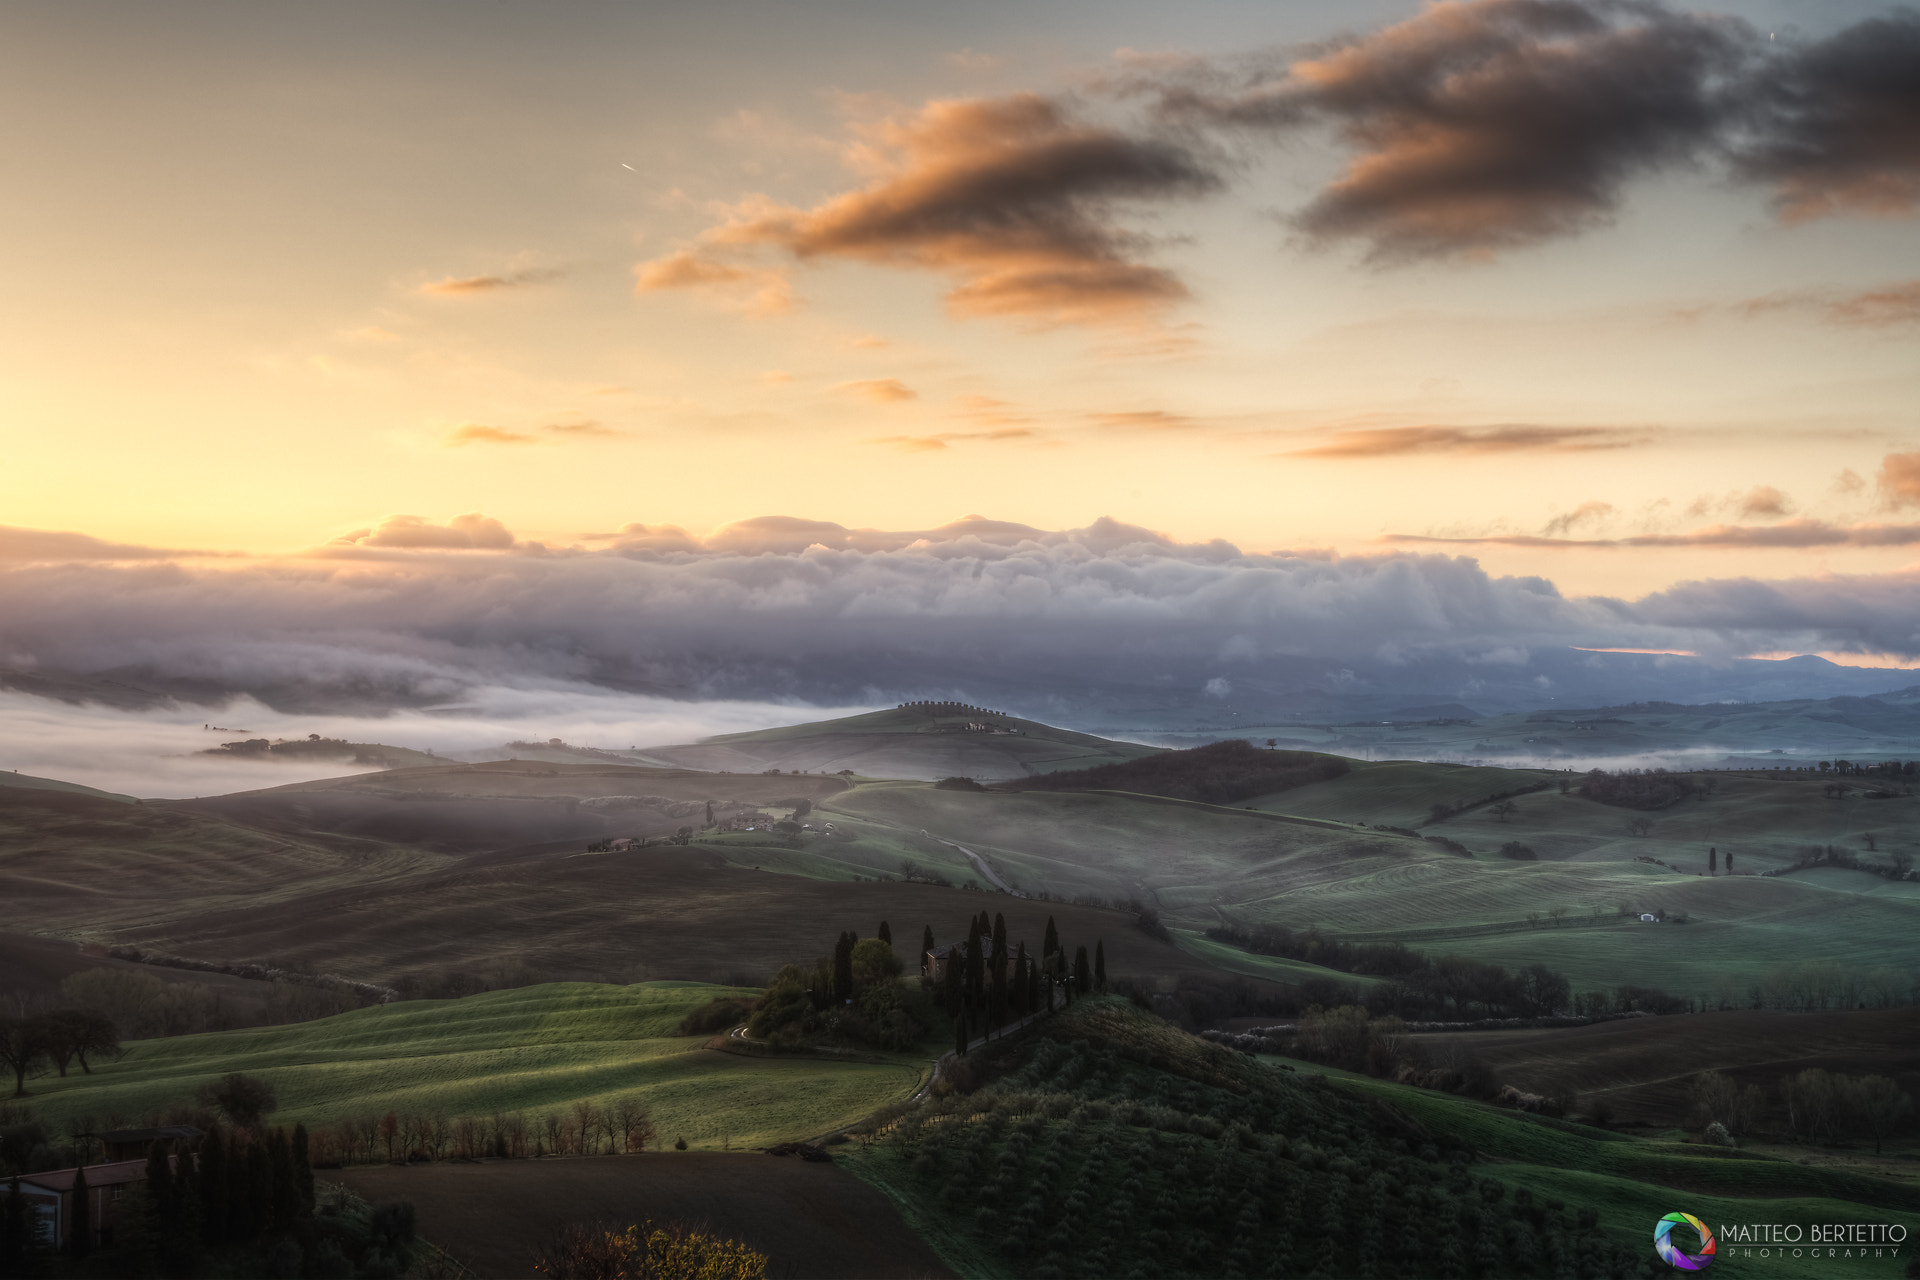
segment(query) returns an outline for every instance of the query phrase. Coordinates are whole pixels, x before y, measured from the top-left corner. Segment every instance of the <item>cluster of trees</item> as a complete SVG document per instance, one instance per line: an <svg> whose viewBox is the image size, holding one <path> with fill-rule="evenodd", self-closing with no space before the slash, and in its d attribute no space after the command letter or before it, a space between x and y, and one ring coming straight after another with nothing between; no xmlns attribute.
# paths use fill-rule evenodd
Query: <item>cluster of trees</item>
<svg viewBox="0 0 1920 1280"><path fill-rule="evenodd" d="M1638 1276L1642 1251L1600 1234L1595 1216L1470 1173L1467 1151L1404 1122L1395 1112L1193 1041L1111 1001L1087 1001L1035 1036L999 1042L972 1062L982 1083L972 1094L954 1093L896 1117L877 1138L883 1157L899 1161L903 1193L1013 1273L1036 1277L1139 1274L1172 1276L1331 1275L1403 1276L1528 1275Z"/></svg>
<svg viewBox="0 0 1920 1280"><path fill-rule="evenodd" d="M788 964L776 974L748 1019L748 1035L784 1048L825 1041L892 1050L910 1049L931 1034L939 1022L931 999L917 984L900 981L904 965L893 950L890 926L883 920L877 937L862 939L854 931L841 932L831 955L817 958L811 965Z"/></svg>
<svg viewBox="0 0 1920 1280"><path fill-rule="evenodd" d="M1598 769L1591 770L1579 783L1578 792L1583 797L1617 807L1642 810L1662 809L1693 794L1701 788L1695 779L1688 775L1671 773L1662 767L1649 770L1634 769L1614 772Z"/></svg>
<svg viewBox="0 0 1920 1280"><path fill-rule="evenodd" d="M1779 1113L1793 1137L1824 1144L1850 1138L1871 1140L1878 1156L1884 1138L1897 1133L1914 1114L1913 1099L1891 1078L1880 1075L1847 1075L1812 1067L1782 1080L1779 1090ZM1709 1070L1696 1076L1690 1087L1694 1125L1705 1132L1717 1127L1732 1138L1760 1132L1767 1122L1768 1098L1759 1085L1741 1085L1719 1070Z"/></svg>
<svg viewBox="0 0 1920 1280"><path fill-rule="evenodd" d="M1483 805L1492 804L1496 806L1496 816L1504 823L1519 807L1510 803L1512 797L1544 790L1551 784L1543 781L1528 786L1493 792L1478 799L1464 799L1453 802L1436 802L1430 806L1428 821L1439 822L1455 815Z"/></svg>
<svg viewBox="0 0 1920 1280"><path fill-rule="evenodd" d="M1853 851L1831 845L1810 847L1800 859L1791 865L1762 872L1762 876L1777 876L1794 873L1816 866L1833 866L1862 871L1896 881L1905 879L1913 872L1914 856L1906 851L1891 852L1884 862L1863 858ZM1870 833L1866 838L1872 848L1876 838Z"/></svg>
<svg viewBox="0 0 1920 1280"><path fill-rule="evenodd" d="M1713 982L1712 1004L1723 1009L1741 1008L1810 1011L1832 1009L1883 1008L1920 1003L1920 975L1890 967L1857 967L1821 960L1771 966L1756 980L1723 975Z"/></svg>
<svg viewBox="0 0 1920 1280"><path fill-rule="evenodd" d="M1313 929L1301 933L1282 926L1251 927L1231 924L1209 928L1206 936L1260 954L1277 955L1337 970L1392 979L1369 993L1364 1002L1370 1008L1407 1017L1440 1018L1539 1017L1567 1011L1574 1001L1567 978L1539 963L1511 972L1497 964L1459 956L1431 958L1400 943L1355 944L1327 937Z"/></svg>
<svg viewBox="0 0 1920 1280"><path fill-rule="evenodd" d="M1098 940L1091 958L1084 944L1078 945L1070 961L1053 917L1049 915L1039 955L1029 956L1025 940L1018 941L1010 952L1004 915L982 912L970 921L967 943L948 957L938 986L938 1000L952 1023L956 1051L964 1057L970 1040L1042 1011L1053 1013L1058 998L1070 1004L1075 997L1106 987L1104 943ZM930 927L922 938L926 952L934 946Z"/></svg>
<svg viewBox="0 0 1920 1280"><path fill-rule="evenodd" d="M353 1163L403 1163L488 1157L521 1159L552 1155L589 1155L644 1151L657 1140L657 1131L643 1097L629 1094L601 1105L589 1099L577 1100L570 1108L531 1115L523 1111L451 1117L440 1111L370 1113L312 1132L313 1161L324 1168Z"/></svg>
<svg viewBox="0 0 1920 1280"><path fill-rule="evenodd" d="M574 1223L560 1228L542 1250L534 1271L548 1280L763 1280L770 1259L743 1243L677 1223L657 1223L650 1220L619 1231L602 1223Z"/></svg>
<svg viewBox="0 0 1920 1280"><path fill-rule="evenodd" d="M1004 791L1061 791L1118 790L1219 804L1230 803L1343 776L1351 767L1344 758L1310 752L1263 750L1244 740L1227 740L1188 750L1174 751L1085 769L1038 774L996 783L992 789Z"/></svg>
<svg viewBox="0 0 1920 1280"><path fill-rule="evenodd" d="M71 1065L77 1063L85 1074L92 1074L88 1057L112 1057L120 1052L119 1035L112 1021L92 1011L78 1008L61 1008L25 1015L0 1015L0 1066L14 1075L13 1097L25 1096L27 1078L53 1068L63 1078Z"/></svg>

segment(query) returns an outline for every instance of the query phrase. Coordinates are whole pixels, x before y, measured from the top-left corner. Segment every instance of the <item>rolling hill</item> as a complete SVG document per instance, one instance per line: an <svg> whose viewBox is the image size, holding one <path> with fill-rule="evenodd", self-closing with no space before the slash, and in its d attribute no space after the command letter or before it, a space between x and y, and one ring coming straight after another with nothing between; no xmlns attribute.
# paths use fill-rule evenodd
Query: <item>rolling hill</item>
<svg viewBox="0 0 1920 1280"><path fill-rule="evenodd" d="M769 769L835 772L846 769L864 777L932 780L955 775L990 781L1066 769L1080 769L1152 755L1160 748L1102 738L1012 716L951 704L915 704L846 718L720 736L697 743L624 753L639 762L698 769L760 772Z"/></svg>

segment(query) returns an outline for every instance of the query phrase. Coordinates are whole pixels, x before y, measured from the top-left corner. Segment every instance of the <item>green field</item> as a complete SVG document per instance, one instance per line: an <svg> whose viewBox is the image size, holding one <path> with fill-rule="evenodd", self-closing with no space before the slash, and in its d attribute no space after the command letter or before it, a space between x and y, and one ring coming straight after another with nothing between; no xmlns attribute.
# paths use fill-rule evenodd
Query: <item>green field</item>
<svg viewBox="0 0 1920 1280"><path fill-rule="evenodd" d="M676 1037L673 1029L691 1008L742 989L691 983L653 982L630 986L560 983L479 994L457 1000L419 1001L372 1007L304 1024L131 1042L123 1058L96 1068L92 1076L43 1077L29 1083L31 1112L60 1132L77 1116L136 1118L189 1102L200 1085L230 1071L266 1079L283 1104L271 1120L324 1125L390 1110L475 1116L563 1109L577 1100L642 1095L664 1140L683 1135L695 1148L748 1147L817 1136L913 1093L927 1064L900 1056L885 1062L839 1062L815 1057L749 1057L706 1049L707 1036Z"/></svg>

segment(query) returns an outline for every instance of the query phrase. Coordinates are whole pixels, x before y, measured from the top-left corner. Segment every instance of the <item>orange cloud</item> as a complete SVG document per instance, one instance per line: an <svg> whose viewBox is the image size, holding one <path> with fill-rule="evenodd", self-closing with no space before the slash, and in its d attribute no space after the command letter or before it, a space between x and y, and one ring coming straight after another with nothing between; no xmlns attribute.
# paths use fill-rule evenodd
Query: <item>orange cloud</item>
<svg viewBox="0 0 1920 1280"><path fill-rule="evenodd" d="M1182 415L1162 410L1142 410L1096 413L1086 415L1098 427L1113 429L1156 430L1184 430L1200 426L1198 420Z"/></svg>
<svg viewBox="0 0 1920 1280"><path fill-rule="evenodd" d="M1839 546L1882 547L1920 544L1920 525L1858 524L1840 527L1827 522L1805 518L1767 526L1717 525L1683 534L1644 535L1613 539L1570 539L1525 535L1495 535L1479 537L1447 537L1399 534L1385 536L1382 541L1393 543L1496 545L1546 549L1684 548L1788 549Z"/></svg>
<svg viewBox="0 0 1920 1280"><path fill-rule="evenodd" d="M548 424L540 428L543 432L568 438L600 438L621 436L623 433L594 420Z"/></svg>
<svg viewBox="0 0 1920 1280"><path fill-rule="evenodd" d="M1587 521L1598 521L1613 513L1615 509L1612 505L1601 501L1589 501L1583 503L1573 511L1556 517L1548 522L1544 532L1549 535L1562 535L1578 525Z"/></svg>
<svg viewBox="0 0 1920 1280"><path fill-rule="evenodd" d="M728 263L696 249L686 249L637 265L635 291L639 294L677 289L698 291L727 300L754 314L769 315L790 310L794 301L790 281L779 270L743 267Z"/></svg>
<svg viewBox="0 0 1920 1280"><path fill-rule="evenodd" d="M1884 459L1877 478L1877 485L1884 505L1889 508L1899 508L1920 505L1920 453L1888 454Z"/></svg>
<svg viewBox="0 0 1920 1280"><path fill-rule="evenodd" d="M1186 287L1168 271L1135 260L1142 238L1118 226L1116 207L1124 202L1162 200L1212 191L1220 182L1192 145L1075 122L1058 103L1038 95L1024 94L995 99L935 101L904 122L892 121L871 130L872 142L851 148L850 158L881 175L870 184L806 210L754 200L702 237L702 249L681 251L639 266L642 288L688 287L740 270L711 255L771 246L798 260L839 259L938 272L957 279L946 303L957 315L1013 317L1041 324L1090 324L1139 319L1187 296Z"/></svg>
<svg viewBox="0 0 1920 1280"><path fill-rule="evenodd" d="M1476 428L1433 426L1338 431L1329 443L1281 455L1289 457L1349 459L1440 453L1485 454L1523 451L1578 452L1623 448L1646 442L1647 434L1609 427L1560 427L1514 424Z"/></svg>
<svg viewBox="0 0 1920 1280"><path fill-rule="evenodd" d="M476 422L468 422L467 426L450 430L442 443L451 447L462 445L530 445L535 439L522 432L510 432L498 426L481 426Z"/></svg>
<svg viewBox="0 0 1920 1280"><path fill-rule="evenodd" d="M1830 317L1839 322L1867 326L1884 326L1920 322L1920 280L1913 280L1880 289L1860 293L1830 304L1827 309Z"/></svg>
<svg viewBox="0 0 1920 1280"><path fill-rule="evenodd" d="M835 390L861 397L875 403L895 403L918 398L918 393L897 379L888 378L844 382L836 385Z"/></svg>
<svg viewBox="0 0 1920 1280"><path fill-rule="evenodd" d="M898 435L885 437L870 438L864 443L891 446L907 452L915 452L943 450L947 448L945 440L938 436L915 436Z"/></svg>
<svg viewBox="0 0 1920 1280"><path fill-rule="evenodd" d="M479 513L469 513L454 517L442 526L420 516L398 515L388 517L375 526L354 531L334 540L336 545L421 549L455 549L502 550L512 548L516 543L514 535L499 521Z"/></svg>
<svg viewBox="0 0 1920 1280"><path fill-rule="evenodd" d="M466 277L451 277L421 285L418 292L434 296L461 296L488 293L547 282L558 277L562 273L553 269L530 269L502 275L489 274Z"/></svg>

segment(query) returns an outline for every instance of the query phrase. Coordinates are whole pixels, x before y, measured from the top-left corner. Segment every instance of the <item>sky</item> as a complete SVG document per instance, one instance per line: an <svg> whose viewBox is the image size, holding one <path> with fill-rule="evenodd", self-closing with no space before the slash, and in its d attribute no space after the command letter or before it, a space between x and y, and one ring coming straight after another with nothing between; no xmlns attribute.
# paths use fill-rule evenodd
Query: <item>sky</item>
<svg viewBox="0 0 1920 1280"><path fill-rule="evenodd" d="M1853 0L1750 0L1707 11L1641 0L1446 0L1441 3L587 3L22 3L0 54L10 199L0 204L0 666L229 665L236 635L263 651L336 618L332 653L463 645L514 612L506 652L598 662L566 623L577 612L652 627L724 578L759 603L723 596L714 624L857 633L861 616L1063 617L1062 644L1111 633L1119 596L1201 626L1212 652L1550 643L1911 665L1920 659L1920 12ZM1416 584L1383 622L1378 583Z"/></svg>

